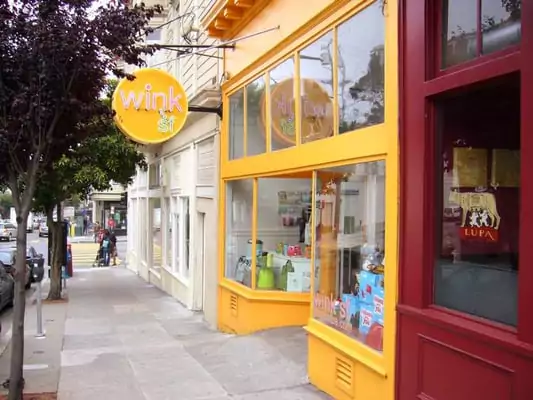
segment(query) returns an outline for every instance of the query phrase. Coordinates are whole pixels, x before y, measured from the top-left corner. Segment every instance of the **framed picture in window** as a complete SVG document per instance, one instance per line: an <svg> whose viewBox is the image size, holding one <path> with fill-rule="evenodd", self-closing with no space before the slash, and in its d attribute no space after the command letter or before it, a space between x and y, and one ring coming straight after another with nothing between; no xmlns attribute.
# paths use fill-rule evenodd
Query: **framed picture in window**
<svg viewBox="0 0 533 400"><path fill-rule="evenodd" d="M491 187L520 187L520 150L500 149L493 149L492 154Z"/></svg>
<svg viewBox="0 0 533 400"><path fill-rule="evenodd" d="M455 147L453 150L453 187L485 187L487 184L487 177L488 173L487 169L488 155L487 149L464 147Z"/></svg>

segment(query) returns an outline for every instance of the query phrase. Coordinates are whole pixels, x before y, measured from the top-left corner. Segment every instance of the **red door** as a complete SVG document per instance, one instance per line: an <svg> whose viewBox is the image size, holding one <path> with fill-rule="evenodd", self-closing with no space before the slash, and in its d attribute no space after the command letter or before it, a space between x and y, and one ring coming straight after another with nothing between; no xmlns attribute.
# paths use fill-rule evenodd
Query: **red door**
<svg viewBox="0 0 533 400"><path fill-rule="evenodd" d="M533 0L402 0L400 5L401 123L400 151L401 167L400 287L398 310L397 372L397 399L479 400L533 400L533 239L533 146Z"/></svg>

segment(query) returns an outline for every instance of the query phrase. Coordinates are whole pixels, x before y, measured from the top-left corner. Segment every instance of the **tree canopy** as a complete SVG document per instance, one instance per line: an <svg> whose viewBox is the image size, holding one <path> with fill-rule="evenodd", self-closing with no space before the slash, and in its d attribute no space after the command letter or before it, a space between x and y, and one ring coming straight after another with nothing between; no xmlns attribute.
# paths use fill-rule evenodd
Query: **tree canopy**
<svg viewBox="0 0 533 400"><path fill-rule="evenodd" d="M162 8L147 8L142 4L129 8L121 2L98 2L94 0L0 0L0 136L0 154L6 162L0 163L0 181L6 181L13 194L15 208L29 212L38 176L43 170L48 171L62 162L85 138L103 135L107 133L111 116L110 108L100 100L101 94L106 88L108 74L112 71L120 75L115 61L120 58L129 64L139 65L143 64L143 55L152 51L137 45L137 40L147 32L149 19ZM21 194L26 191L30 192L22 198Z"/></svg>
<svg viewBox="0 0 533 400"><path fill-rule="evenodd" d="M7 186L11 191L19 225L24 224L33 205L38 181L41 200L45 192L54 198L61 197L73 185L90 180L93 186L105 181L106 176L94 165L116 165L122 156L118 135L108 135L112 117L110 107L100 100L106 86L109 73L113 72L118 76L124 75L117 68L118 59L132 65L142 65L144 55L153 49L137 45L139 40L152 30L149 26L150 18L163 9L159 6L148 8L143 4L129 7L128 2L91 0L0 0L0 160L0 187ZM17 229L17 254L15 272L15 305L13 315L9 393L9 400L18 400L22 397L23 373L25 296L24 281L26 266L25 254L27 241L25 229ZM55 262L51 271L51 287L60 280L60 269ZM102 142L108 147L95 152L95 140L102 135L108 138ZM96 153L105 158L94 163ZM88 158L93 164L85 164ZM75 167L80 168L73 174Z"/></svg>
<svg viewBox="0 0 533 400"><path fill-rule="evenodd" d="M130 140L119 131L113 121L109 120L104 133L86 138L56 161L48 170L43 173L37 184L34 199L34 209L44 212L51 210L57 203L75 196L84 199L93 190L102 191L110 188L111 181L125 185L129 184L135 174L137 166L146 167L144 154L138 150L137 145ZM108 82L106 97L102 101L106 107L111 108L111 97L117 83L114 79Z"/></svg>

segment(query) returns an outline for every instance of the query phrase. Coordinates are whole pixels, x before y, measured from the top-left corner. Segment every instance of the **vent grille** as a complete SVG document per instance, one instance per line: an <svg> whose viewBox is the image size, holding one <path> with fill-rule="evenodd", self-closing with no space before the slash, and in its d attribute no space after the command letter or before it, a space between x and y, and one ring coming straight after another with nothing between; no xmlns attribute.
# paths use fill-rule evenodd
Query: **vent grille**
<svg viewBox="0 0 533 400"><path fill-rule="evenodd" d="M353 383L354 385L353 374L354 366L352 362L342 358L337 357L336 360L335 377L336 375L336 386L348 394L353 394Z"/></svg>
<svg viewBox="0 0 533 400"><path fill-rule="evenodd" d="M238 298L235 294L231 294L230 299L230 307L231 315L236 316L237 316L238 312Z"/></svg>

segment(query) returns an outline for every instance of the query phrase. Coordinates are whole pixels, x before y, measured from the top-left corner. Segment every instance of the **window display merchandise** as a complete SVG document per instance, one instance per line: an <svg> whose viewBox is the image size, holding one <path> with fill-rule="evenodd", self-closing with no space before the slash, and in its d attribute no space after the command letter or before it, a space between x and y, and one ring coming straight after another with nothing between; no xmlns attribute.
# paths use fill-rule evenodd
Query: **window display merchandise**
<svg viewBox="0 0 533 400"><path fill-rule="evenodd" d="M385 234L385 163L381 161L318 171L317 188L317 233L315 243L315 272L314 317L320 321L361 341L378 351L382 350L384 318L384 284L385 260L384 238Z"/></svg>

